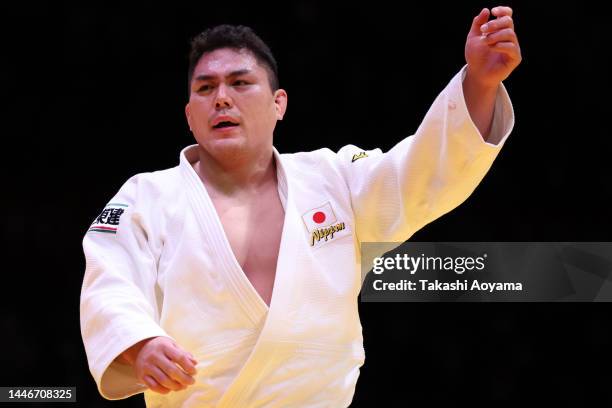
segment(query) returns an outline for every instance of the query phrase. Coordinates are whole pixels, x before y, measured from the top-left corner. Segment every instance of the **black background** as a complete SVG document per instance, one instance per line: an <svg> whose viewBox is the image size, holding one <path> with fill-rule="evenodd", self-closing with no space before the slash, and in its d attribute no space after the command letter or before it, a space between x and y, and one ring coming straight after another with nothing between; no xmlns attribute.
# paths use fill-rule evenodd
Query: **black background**
<svg viewBox="0 0 612 408"><path fill-rule="evenodd" d="M464 63L465 38L473 17L484 7L498 5L479 1L399 3L392 1L349 3L295 1L255 3L198 2L155 5L140 1L127 4L33 4L0 7L1 31L0 88L2 92L2 235L3 269L0 333L2 340L0 385L75 385L80 406L144 406L141 396L113 403L101 399L90 376L79 332L78 304L84 264L80 244L87 227L124 181L133 174L176 166L180 149L193 142L184 119L188 39L213 23L249 24L269 43L279 63L281 85L289 94L289 112L275 133L275 146L283 153L327 147L336 150L349 142L365 148L389 148L416 129L434 98ZM524 61L506 82L516 111L516 128L484 181L464 205L415 234L416 241L612 241L610 133L610 102L607 90L610 81L608 11L588 2L514 1L515 21ZM589 406L612 402L608 387L612 380L610 304L367 304L360 304L367 357L357 387L353 407L371 407L389 400L391 407L465 403L499 407L532 403Z"/></svg>

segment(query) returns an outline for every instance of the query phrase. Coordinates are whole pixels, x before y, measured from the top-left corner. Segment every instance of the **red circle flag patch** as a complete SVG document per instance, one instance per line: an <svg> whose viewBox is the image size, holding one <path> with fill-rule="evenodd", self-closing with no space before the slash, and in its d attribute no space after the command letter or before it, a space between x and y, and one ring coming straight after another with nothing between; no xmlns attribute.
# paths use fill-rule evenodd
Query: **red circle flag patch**
<svg viewBox="0 0 612 408"><path fill-rule="evenodd" d="M325 221L326 217L325 213L320 211L319 211L313 214L313 221L318 224L322 223Z"/></svg>
<svg viewBox="0 0 612 408"><path fill-rule="evenodd" d="M302 216L305 224L309 232L312 232L313 230L328 226L336 222L336 218L335 213L330 203L327 202L308 211Z"/></svg>

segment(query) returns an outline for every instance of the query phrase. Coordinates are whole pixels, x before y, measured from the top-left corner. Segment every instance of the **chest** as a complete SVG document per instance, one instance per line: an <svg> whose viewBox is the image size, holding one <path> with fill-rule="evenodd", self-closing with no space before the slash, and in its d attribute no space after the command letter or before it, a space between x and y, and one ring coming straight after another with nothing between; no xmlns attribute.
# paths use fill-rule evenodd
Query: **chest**
<svg viewBox="0 0 612 408"><path fill-rule="evenodd" d="M247 200L236 200L220 198L212 199L232 250L233 254L250 282L265 302L269 305L272 294L284 219L284 210L276 190L272 189L263 193L256 198Z"/></svg>

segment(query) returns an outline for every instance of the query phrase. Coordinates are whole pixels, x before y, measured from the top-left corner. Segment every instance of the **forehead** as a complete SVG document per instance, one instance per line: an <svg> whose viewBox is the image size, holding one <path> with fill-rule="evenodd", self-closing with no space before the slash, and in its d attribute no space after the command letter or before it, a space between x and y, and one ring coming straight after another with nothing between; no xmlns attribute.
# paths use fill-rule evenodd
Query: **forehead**
<svg viewBox="0 0 612 408"><path fill-rule="evenodd" d="M232 72L242 70L248 70L257 73L264 73L263 70L252 53L244 48L239 50L228 48L222 48L210 52L204 53L194 68L194 77L203 75L224 76L228 75Z"/></svg>

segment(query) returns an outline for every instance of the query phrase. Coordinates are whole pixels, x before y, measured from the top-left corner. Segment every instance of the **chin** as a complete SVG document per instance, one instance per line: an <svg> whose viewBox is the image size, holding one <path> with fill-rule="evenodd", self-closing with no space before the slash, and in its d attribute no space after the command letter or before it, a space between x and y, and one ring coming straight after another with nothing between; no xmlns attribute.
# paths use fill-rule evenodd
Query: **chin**
<svg viewBox="0 0 612 408"><path fill-rule="evenodd" d="M248 154L249 150L249 146L243 138L224 138L220 139L208 140L204 144L200 144L209 154L219 161L225 161L237 158Z"/></svg>

